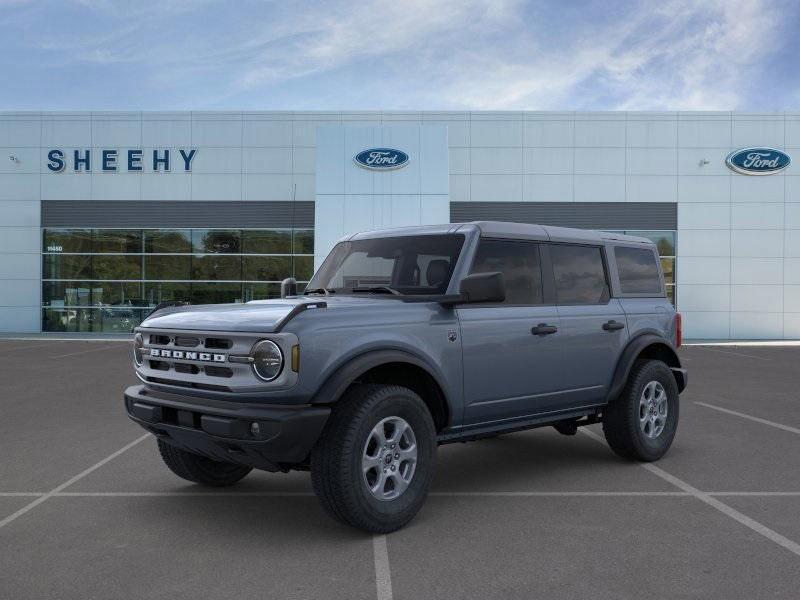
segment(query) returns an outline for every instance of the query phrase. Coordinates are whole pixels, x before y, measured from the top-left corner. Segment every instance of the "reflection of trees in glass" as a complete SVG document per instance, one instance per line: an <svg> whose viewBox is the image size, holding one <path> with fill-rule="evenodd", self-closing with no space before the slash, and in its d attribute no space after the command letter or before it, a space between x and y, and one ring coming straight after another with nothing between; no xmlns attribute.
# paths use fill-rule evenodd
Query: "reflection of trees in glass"
<svg viewBox="0 0 800 600"><path fill-rule="evenodd" d="M291 257L245 257L244 279L248 281L280 281L285 278L291 276Z"/></svg>
<svg viewBox="0 0 800 600"><path fill-rule="evenodd" d="M206 252L225 253L240 253L240 232L229 230L207 230L202 235L202 250Z"/></svg>
<svg viewBox="0 0 800 600"><path fill-rule="evenodd" d="M145 252L150 253L187 253L191 252L191 235L190 230L147 230L145 233Z"/></svg>
<svg viewBox="0 0 800 600"><path fill-rule="evenodd" d="M296 254L313 254L314 240L314 231L310 229L308 230L295 230L294 235L294 243L293 252Z"/></svg>
<svg viewBox="0 0 800 600"><path fill-rule="evenodd" d="M245 230L242 232L243 240L243 252L249 254L290 254L292 250L291 230Z"/></svg>
<svg viewBox="0 0 800 600"><path fill-rule="evenodd" d="M93 258L93 278L103 280L111 279L120 280L142 280L141 255L136 255L123 256L111 255L105 256L95 255Z"/></svg>
<svg viewBox="0 0 800 600"><path fill-rule="evenodd" d="M142 251L142 230L114 230L100 229L93 232L93 244L92 251L96 253L138 253Z"/></svg>
<svg viewBox="0 0 800 600"><path fill-rule="evenodd" d="M43 252L70 253L86 253L91 252L91 230L87 229L46 229L43 236Z"/></svg>

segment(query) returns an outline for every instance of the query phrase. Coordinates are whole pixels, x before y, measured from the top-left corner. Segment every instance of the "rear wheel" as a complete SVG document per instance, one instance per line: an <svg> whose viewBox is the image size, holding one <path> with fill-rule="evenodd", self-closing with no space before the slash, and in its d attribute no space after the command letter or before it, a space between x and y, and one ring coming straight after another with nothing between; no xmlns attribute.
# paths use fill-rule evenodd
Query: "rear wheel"
<svg viewBox="0 0 800 600"><path fill-rule="evenodd" d="M159 451L163 461L171 471L183 479L207 486L222 487L233 485L246 476L253 469L246 466L214 460L183 450L159 439L157 440Z"/></svg>
<svg viewBox="0 0 800 600"><path fill-rule="evenodd" d="M625 387L620 396L608 405L603 416L603 429L607 441L614 452L626 458L643 461L653 461L659 459L669 450L677 429L679 410L679 396L677 384L669 367L661 361L653 360L639 360L634 363Z"/></svg>
<svg viewBox="0 0 800 600"><path fill-rule="evenodd" d="M424 502L432 479L436 444L434 423L427 407L417 394L404 387L392 385L363 385L352 389L337 404L327 425L311 456L311 473L314 490L327 512L341 522L374 533L386 533L400 528L414 517Z"/></svg>

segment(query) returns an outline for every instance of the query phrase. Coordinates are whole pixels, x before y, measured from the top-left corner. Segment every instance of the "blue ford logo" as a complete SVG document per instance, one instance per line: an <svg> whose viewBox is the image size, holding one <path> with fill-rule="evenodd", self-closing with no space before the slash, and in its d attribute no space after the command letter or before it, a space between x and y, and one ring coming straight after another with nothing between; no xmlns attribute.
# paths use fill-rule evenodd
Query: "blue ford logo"
<svg viewBox="0 0 800 600"><path fill-rule="evenodd" d="M396 149L388 148L370 148L362 151L355 155L354 160L358 165L368 169L379 170L388 170L401 168L408 162L409 156L404 152Z"/></svg>
<svg viewBox="0 0 800 600"><path fill-rule="evenodd" d="M728 155L726 159L726 163L729 168L739 173L750 175L766 175L775 173L783 170L787 168L791 162L790 157L782 151L770 148L746 148L735 151Z"/></svg>

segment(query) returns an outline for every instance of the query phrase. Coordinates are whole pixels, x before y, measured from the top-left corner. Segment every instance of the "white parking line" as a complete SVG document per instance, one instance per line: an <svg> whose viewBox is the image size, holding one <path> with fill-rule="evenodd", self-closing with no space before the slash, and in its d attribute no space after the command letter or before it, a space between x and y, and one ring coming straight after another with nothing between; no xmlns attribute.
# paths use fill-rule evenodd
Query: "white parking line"
<svg viewBox="0 0 800 600"><path fill-rule="evenodd" d="M800 429L750 415L703 402L695 401L694 404L698 405L742 418L755 422L770 426L796 434L800 434Z"/></svg>
<svg viewBox="0 0 800 600"><path fill-rule="evenodd" d="M58 355L47 357L53 359L63 358L97 351L108 350L115 346L104 346L97 348L93 348L81 351Z"/></svg>
<svg viewBox="0 0 800 600"><path fill-rule="evenodd" d="M721 350L716 348L711 348L703 346L698 346L698 347L711 352L715 352L724 354L750 358L763 361L771 361L772 359L745 353L725 350Z"/></svg>
<svg viewBox="0 0 800 600"><path fill-rule="evenodd" d="M386 535L373 535L373 541L374 563L376 584L377 600L393 600L393 595L388 554L387 539Z"/></svg>
<svg viewBox="0 0 800 600"><path fill-rule="evenodd" d="M683 481L651 463L640 463L641 467L682 490L740 523L800 557L800 544L793 541L738 511L719 500ZM598 442L604 443L603 438L595 433L582 428L578 430Z"/></svg>
<svg viewBox="0 0 800 600"><path fill-rule="evenodd" d="M150 436L148 432L87 469L58 486L52 490L37 498L25 506L0 521L0 529L13 521L62 491L76 482L104 465Z"/></svg>

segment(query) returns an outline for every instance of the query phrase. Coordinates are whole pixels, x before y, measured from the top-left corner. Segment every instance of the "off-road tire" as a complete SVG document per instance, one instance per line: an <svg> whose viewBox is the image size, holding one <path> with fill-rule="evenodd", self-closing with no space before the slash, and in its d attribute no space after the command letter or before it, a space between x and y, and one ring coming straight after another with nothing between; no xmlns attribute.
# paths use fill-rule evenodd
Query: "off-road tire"
<svg viewBox="0 0 800 600"><path fill-rule="evenodd" d="M672 372L664 362L656 360L637 360L631 369L625 386L621 394L607 406L603 415L603 430L607 441L612 450L621 457L633 460L649 462L660 459L669 449L673 441L677 428L679 413L679 396L678 387ZM668 411L663 431L654 439L647 437L640 427L639 414L639 402L645 386L652 381L660 382L666 392Z"/></svg>
<svg viewBox="0 0 800 600"><path fill-rule="evenodd" d="M253 468L228 462L217 461L180 449L160 439L157 441L160 454L163 461L171 471L180 477L189 481L207 486L220 487L232 486L246 476Z"/></svg>
<svg viewBox="0 0 800 600"><path fill-rule="evenodd" d="M386 533L397 530L409 522L418 512L425 500L433 475L436 450L436 431L429 409L418 395L407 388L395 385L360 385L351 389L337 402L321 436L311 454L311 475L313 488L326 512L342 523L373 533ZM379 500L370 493L362 473L362 455L370 432L383 418L400 417L410 425L416 438L417 460L415 472L408 486L400 496L391 500Z"/></svg>

